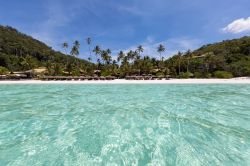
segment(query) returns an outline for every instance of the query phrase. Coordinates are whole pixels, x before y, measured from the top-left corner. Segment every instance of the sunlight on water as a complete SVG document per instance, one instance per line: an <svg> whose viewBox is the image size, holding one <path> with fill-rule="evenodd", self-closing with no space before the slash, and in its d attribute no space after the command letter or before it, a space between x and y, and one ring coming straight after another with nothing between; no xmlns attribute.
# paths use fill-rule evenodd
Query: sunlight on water
<svg viewBox="0 0 250 166"><path fill-rule="evenodd" d="M250 85L245 85L0 85L0 165L111 165L186 165L250 165Z"/></svg>

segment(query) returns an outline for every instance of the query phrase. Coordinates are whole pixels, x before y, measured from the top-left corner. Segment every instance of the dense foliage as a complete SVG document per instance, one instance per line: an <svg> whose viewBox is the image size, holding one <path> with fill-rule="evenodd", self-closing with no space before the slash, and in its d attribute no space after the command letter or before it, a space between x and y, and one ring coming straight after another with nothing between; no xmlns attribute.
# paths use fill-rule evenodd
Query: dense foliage
<svg viewBox="0 0 250 166"><path fill-rule="evenodd" d="M59 52L54 51L52 48L39 41L34 39L31 37L19 32L15 29L11 27L6 26L0 26L0 66L6 67L11 71L22 71L31 69L43 66L47 66L55 75L58 67L62 70L66 70L68 65L68 68L73 68L78 65L79 66L89 66L94 65L84 60L81 60L72 56L67 56Z"/></svg>
<svg viewBox="0 0 250 166"><path fill-rule="evenodd" d="M217 77L216 71L224 71L234 76L250 76L250 37L243 37L243 38L225 41L218 43L206 45L197 50L193 52L187 52L180 58L181 68L180 66L182 72L188 71L192 73L196 73L196 75L200 75L202 77L211 77L209 76ZM178 59L178 55L169 59L168 62L172 62L175 61L175 58ZM177 68L174 64L175 68Z"/></svg>
<svg viewBox="0 0 250 166"><path fill-rule="evenodd" d="M14 71L27 70L42 66L46 67L48 71L47 75L94 75L95 71L101 71L96 73L97 74L103 76L108 76L112 75L122 78L129 75L135 75L152 74L158 76L168 76L180 78L188 78L192 77L201 78L208 78L212 77L223 78L227 78L243 76L250 76L250 37L245 37L238 39L230 40L204 46L197 50L193 51L188 51L184 53L179 52L179 53L167 59L164 59L164 52L167 51L164 45L160 44L158 48L156 48L156 53L159 54L159 58L152 58L151 55L147 56L141 56L144 50L143 46L139 45L136 50L131 50L125 53L121 50L114 60L110 49L103 49L98 45L91 49L91 38L86 38L86 45L89 49L89 56L88 61L76 58L79 54L80 43L75 41L69 55L54 51L43 43L17 31L10 27L0 26L0 66L7 68L10 71ZM67 42L66 42L62 44L66 54L69 46ZM97 63L91 63L91 61L95 62Z"/></svg>
<svg viewBox="0 0 250 166"><path fill-rule="evenodd" d="M0 75L4 75L9 73L8 69L4 67L0 66Z"/></svg>

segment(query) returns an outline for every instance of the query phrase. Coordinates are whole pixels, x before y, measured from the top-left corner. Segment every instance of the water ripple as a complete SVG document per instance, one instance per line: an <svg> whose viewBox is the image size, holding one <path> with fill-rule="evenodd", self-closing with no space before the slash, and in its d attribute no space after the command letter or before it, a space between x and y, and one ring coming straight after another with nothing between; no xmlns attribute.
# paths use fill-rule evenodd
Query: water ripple
<svg viewBox="0 0 250 166"><path fill-rule="evenodd" d="M250 85L245 85L0 85L0 165L143 165L153 166L164 165L250 165Z"/></svg>

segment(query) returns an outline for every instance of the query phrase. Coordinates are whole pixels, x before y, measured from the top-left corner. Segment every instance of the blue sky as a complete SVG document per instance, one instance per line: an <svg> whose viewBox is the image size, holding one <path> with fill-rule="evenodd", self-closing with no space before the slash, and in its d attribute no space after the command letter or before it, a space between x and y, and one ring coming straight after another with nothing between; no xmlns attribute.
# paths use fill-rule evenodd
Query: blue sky
<svg viewBox="0 0 250 166"><path fill-rule="evenodd" d="M97 44L104 48L110 48L113 52L114 57L119 50L125 50L134 49L137 45L142 44L145 49L144 55L148 55L157 56L156 48L159 43L163 43L167 49L165 55L168 56L172 55L179 50L184 51L188 49L194 49L206 44L223 40L241 37L241 36L250 35L250 0L149 0L52 0L10 0L6 1L2 0L0 7L0 24L13 26L19 30L40 40L51 46L57 50L62 50L60 46L65 41L71 43L75 40L79 40L81 44L80 56L86 58L88 55L88 47L85 40L88 36L92 38L92 47Z"/></svg>

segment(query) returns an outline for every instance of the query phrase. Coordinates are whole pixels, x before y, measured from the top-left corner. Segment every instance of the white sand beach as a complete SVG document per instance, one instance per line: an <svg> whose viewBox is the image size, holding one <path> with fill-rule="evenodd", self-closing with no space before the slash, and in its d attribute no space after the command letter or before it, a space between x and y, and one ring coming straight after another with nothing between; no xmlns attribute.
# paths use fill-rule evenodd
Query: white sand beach
<svg viewBox="0 0 250 166"><path fill-rule="evenodd" d="M0 81L0 85L3 84L250 84L250 78L248 77L239 77L241 78L223 79L180 79L160 80L127 80L123 79L107 80L100 80L94 81L96 80L84 81L79 81L75 80L71 81L51 81L31 80L24 80L12 81L8 80Z"/></svg>

